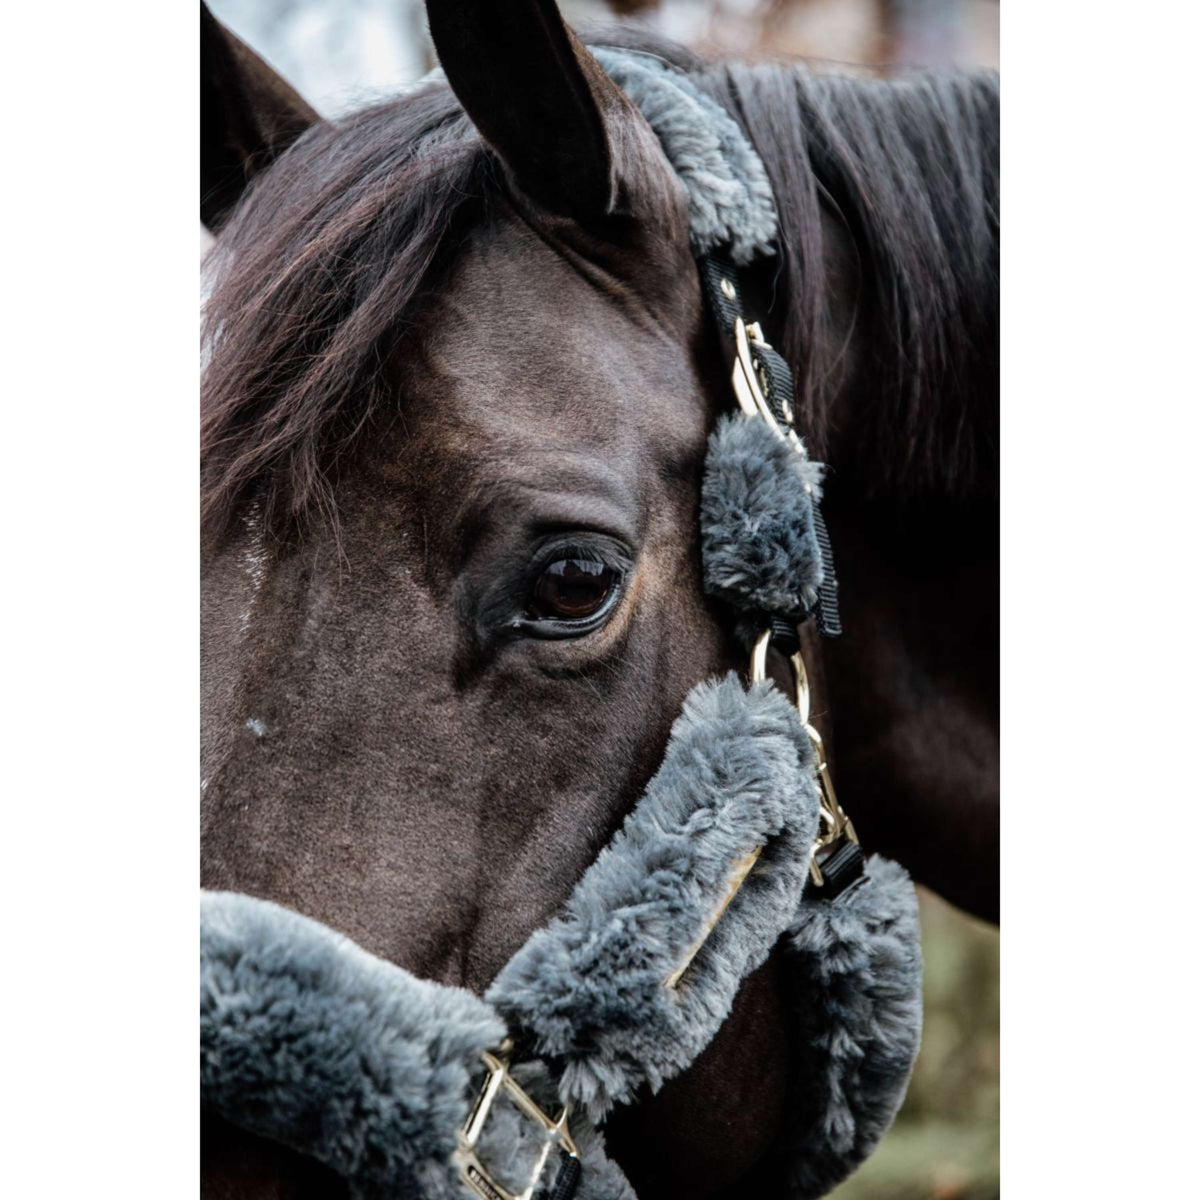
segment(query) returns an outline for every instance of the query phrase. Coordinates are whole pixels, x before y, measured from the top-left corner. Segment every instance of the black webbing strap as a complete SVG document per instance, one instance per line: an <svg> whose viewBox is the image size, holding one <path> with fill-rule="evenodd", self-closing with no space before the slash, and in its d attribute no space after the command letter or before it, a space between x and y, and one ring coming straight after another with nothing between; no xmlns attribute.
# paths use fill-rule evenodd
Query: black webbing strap
<svg viewBox="0 0 1200 1200"><path fill-rule="evenodd" d="M814 533L820 551L822 564L822 579L818 589L816 617L819 632L824 638L839 637L842 633L838 595L838 582L835 569L831 543L820 505L814 502L812 506Z"/></svg>
<svg viewBox="0 0 1200 1200"><path fill-rule="evenodd" d="M747 322L737 267L728 256L718 250L698 258L698 266L709 309L718 327L727 362L731 365L736 354L734 330L739 317ZM793 373L784 358L766 342L755 342L751 344L752 357L760 383L776 421L786 429L795 429L795 395ZM812 502L814 532L821 557L822 578L813 612L819 634L828 638L840 636L842 632L838 602L838 585L831 543L819 503Z"/></svg>
<svg viewBox="0 0 1200 1200"><path fill-rule="evenodd" d="M547 1200L573 1200L580 1182L582 1171L581 1163L579 1159L573 1156L564 1155L562 1162Z"/></svg>
<svg viewBox="0 0 1200 1200"><path fill-rule="evenodd" d="M860 843L846 838L834 848L819 863L822 879L819 895L822 900L834 901L865 879L865 855Z"/></svg>
<svg viewBox="0 0 1200 1200"><path fill-rule="evenodd" d="M744 308L741 297L738 269L732 261L720 251L712 251L697 260L702 282L709 306L722 335L722 344L728 349L732 344L734 325L737 317L743 315ZM732 354L726 356L732 360Z"/></svg>
<svg viewBox="0 0 1200 1200"><path fill-rule="evenodd" d="M800 640L798 626L788 619L777 616L771 616L768 620L771 633L770 643L785 657L789 657L796 653L800 650Z"/></svg>

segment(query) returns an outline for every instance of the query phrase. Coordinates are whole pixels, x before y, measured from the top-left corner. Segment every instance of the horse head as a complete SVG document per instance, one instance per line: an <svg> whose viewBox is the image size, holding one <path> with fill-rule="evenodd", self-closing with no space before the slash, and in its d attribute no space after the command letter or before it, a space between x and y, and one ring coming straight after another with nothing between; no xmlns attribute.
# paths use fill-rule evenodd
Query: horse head
<svg viewBox="0 0 1200 1200"><path fill-rule="evenodd" d="M202 884L272 899L322 921L417 975L482 991L527 936L554 913L653 776L684 695L699 680L746 663L732 620L702 595L697 507L708 434L728 401L728 376L706 320L682 187L648 124L546 1L441 0L428 10L445 77L340 121L325 121L203 10L204 219L214 228L203 391ZM864 839L961 903L988 912L994 873L994 640L993 413L988 405L986 316L953 306L959 290L988 281L991 225L942 196L876 194L871 159L894 152L869 114L889 102L880 84L854 118L793 68L705 68L679 59L746 128L771 171L781 212L780 260L756 271L762 306L801 371L802 423L832 465L829 520L841 552L848 636L816 670L841 787ZM611 1144L632 1178L664 1194L710 1194L744 1180L769 1145L787 1092L788 1029L770 962L746 983L734 1013L696 1066L611 1129ZM941 139L958 153L961 184L979 208L993 201L979 177L995 87L959 80L893 130L921 171ZM305 1179L281 1151L236 1149L227 1130L209 1138L207 1186L246 1189L255 1172ZM805 130L812 150L802 165L770 114ZM919 382L888 372L915 352ZM854 137L876 142L850 167Z"/></svg>

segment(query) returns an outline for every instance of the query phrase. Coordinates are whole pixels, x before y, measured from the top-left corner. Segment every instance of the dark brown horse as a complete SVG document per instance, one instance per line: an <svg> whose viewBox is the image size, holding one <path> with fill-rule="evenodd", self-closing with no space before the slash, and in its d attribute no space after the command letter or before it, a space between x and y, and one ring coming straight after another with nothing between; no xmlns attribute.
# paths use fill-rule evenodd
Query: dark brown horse
<svg viewBox="0 0 1200 1200"><path fill-rule="evenodd" d="M214 229L203 400L202 883L270 898L323 921L418 975L482 991L501 965L555 911L654 773L682 697L697 680L746 663L728 618L702 598L697 539L698 497L707 433L731 397L689 249L684 195L650 129L543 0L430 0L431 26L448 79L337 122L324 122L242 45L202 13L203 219ZM801 429L830 466L826 511L841 572L845 637L808 649L839 790L867 846L902 861L919 880L975 914L997 914L997 432L998 88L994 76L929 77L890 83L814 75L798 66L703 63L656 43L743 126L768 168L781 216L780 257L758 269L754 307L797 372ZM694 1068L608 1125L614 1153L642 1196L775 1195L772 1140L793 1082L776 973L770 962L746 983L731 1018ZM205 1119L205 1196L337 1196L338 1181L306 1161Z"/></svg>

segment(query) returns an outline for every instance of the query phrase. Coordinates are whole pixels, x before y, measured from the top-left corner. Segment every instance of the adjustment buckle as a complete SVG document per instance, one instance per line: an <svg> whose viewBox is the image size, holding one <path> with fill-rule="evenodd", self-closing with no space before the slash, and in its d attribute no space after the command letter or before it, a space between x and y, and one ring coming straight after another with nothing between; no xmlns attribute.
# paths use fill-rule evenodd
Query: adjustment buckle
<svg viewBox="0 0 1200 1200"><path fill-rule="evenodd" d="M540 1182L552 1149L558 1148L563 1157L559 1175L571 1177L566 1188L556 1188L556 1194L572 1195L580 1173L579 1153L568 1128L571 1107L566 1105L557 1119L550 1117L508 1072L513 1043L509 1038L499 1048L497 1053L483 1052L481 1057L488 1072L466 1122L458 1134L458 1144L452 1160L458 1171L461 1182L480 1200L531 1200ZM527 1186L520 1192L511 1191L497 1181L478 1156L477 1145L497 1097L502 1090L524 1116L547 1135L535 1163Z"/></svg>
<svg viewBox="0 0 1200 1200"><path fill-rule="evenodd" d="M758 322L748 324L739 314L734 321L735 355L732 376L732 385L741 411L751 417L757 416L766 421L773 433L803 457L806 453L802 442L791 427L794 417L789 408L783 413L788 425L781 425L772 410L767 397L764 378L754 357L754 347L770 349Z"/></svg>

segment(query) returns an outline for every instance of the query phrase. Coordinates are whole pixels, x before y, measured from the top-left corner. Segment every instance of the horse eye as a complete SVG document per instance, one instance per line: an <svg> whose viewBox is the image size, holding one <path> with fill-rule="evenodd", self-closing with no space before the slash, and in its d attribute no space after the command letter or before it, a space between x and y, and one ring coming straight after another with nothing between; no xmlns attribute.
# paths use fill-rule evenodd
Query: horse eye
<svg viewBox="0 0 1200 1200"><path fill-rule="evenodd" d="M617 584L617 572L601 562L582 558L562 558L551 563L543 569L533 585L528 608L528 616L538 620L579 621L595 615L601 610L612 594Z"/></svg>

